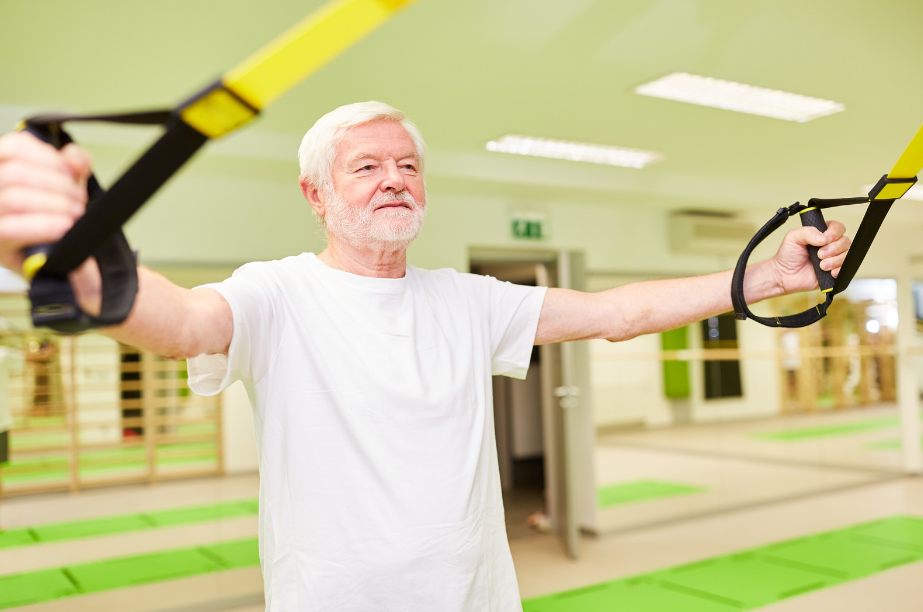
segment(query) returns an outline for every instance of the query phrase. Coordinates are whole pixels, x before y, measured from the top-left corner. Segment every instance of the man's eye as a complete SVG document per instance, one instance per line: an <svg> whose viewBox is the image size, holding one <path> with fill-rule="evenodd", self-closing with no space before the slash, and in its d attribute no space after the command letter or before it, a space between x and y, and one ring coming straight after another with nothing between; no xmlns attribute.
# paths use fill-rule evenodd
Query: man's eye
<svg viewBox="0 0 923 612"><path fill-rule="evenodd" d="M361 166L360 170L369 171L374 169L374 166L372 165L366 165L362 167Z"/></svg>
<svg viewBox="0 0 923 612"><path fill-rule="evenodd" d="M416 169L416 167L412 164L408 164L404 165L404 167L405 169L415 171Z"/></svg>

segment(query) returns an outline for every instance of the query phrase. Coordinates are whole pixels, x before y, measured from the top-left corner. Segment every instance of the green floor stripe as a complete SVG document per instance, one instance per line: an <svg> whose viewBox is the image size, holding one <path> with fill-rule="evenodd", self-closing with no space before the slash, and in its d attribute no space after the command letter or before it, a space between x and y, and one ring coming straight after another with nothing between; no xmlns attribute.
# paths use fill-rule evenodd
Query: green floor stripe
<svg viewBox="0 0 923 612"><path fill-rule="evenodd" d="M857 579L883 570L888 568L918 560L919 554L905 549L894 548L871 541L857 540L854 535L846 537L836 533L826 537L803 540L780 545L763 551L769 561L792 567L799 567L834 577L848 579Z"/></svg>
<svg viewBox="0 0 923 612"><path fill-rule="evenodd" d="M101 518L42 525L26 528L0 532L0 549L66 540L109 535L160 527L165 527L211 521L244 516L251 516L258 513L258 500L244 500L164 510L140 514L110 516Z"/></svg>
<svg viewBox="0 0 923 612"><path fill-rule="evenodd" d="M794 596L872 575L896 566L923 560L923 519L916 517L892 517L860 525L779 543L731 555L706 560L660 571L523 601L524 612L600 612L614 610L638 612L708 612L753 610Z"/></svg>
<svg viewBox="0 0 923 612"><path fill-rule="evenodd" d="M210 546L174 550L81 564L61 568L0 577L0 609L53 600L68 596L114 589L198 575L211 572L259 565L257 538L226 542Z"/></svg>
<svg viewBox="0 0 923 612"><path fill-rule="evenodd" d="M246 502L232 502L187 508L146 513L145 515L155 526L162 527L198 522L202 522L255 514L258 512L258 501L253 500L251 504L250 499Z"/></svg>
<svg viewBox="0 0 923 612"><path fill-rule="evenodd" d="M81 593L76 586L61 569L53 569L12 576L0 577L0 609L32 604L77 594Z"/></svg>
<svg viewBox="0 0 923 612"><path fill-rule="evenodd" d="M878 418L832 425L798 429L791 429L753 434L753 437L766 440L788 442L836 436L887 428L898 427L899 419L896 415Z"/></svg>
<svg viewBox="0 0 923 612"><path fill-rule="evenodd" d="M594 587L523 601L524 612L732 612L738 609L728 604L688 594L681 590L662 588L650 579L640 577L634 579L608 583Z"/></svg>
<svg viewBox="0 0 923 612"><path fill-rule="evenodd" d="M839 580L806 569L775 564L758 555L746 553L712 560L659 573L657 577L662 586L679 588L689 593L723 602L740 609L754 609L788 597L835 584Z"/></svg>
<svg viewBox="0 0 923 612"><path fill-rule="evenodd" d="M923 519L915 517L892 517L856 526L792 540L660 571L523 601L524 612L600 612L614 610L629 610L633 612L726 612L756 609L794 596L868 576L899 565L923 560ZM0 577L0 609L51 600L73 595L126 587L258 564L257 539L249 539L82 564L57 569Z"/></svg>
<svg viewBox="0 0 923 612"><path fill-rule="evenodd" d="M78 565L67 568L76 581L81 593L97 592L207 573L226 568L198 549L181 549L172 551L115 559Z"/></svg>
<svg viewBox="0 0 923 612"><path fill-rule="evenodd" d="M871 523L855 529L856 538L861 541L871 541L895 547L908 549L923 554L923 522L916 518L909 517L893 518L891 521Z"/></svg>
<svg viewBox="0 0 923 612"><path fill-rule="evenodd" d="M866 445L866 448L874 450L897 450L902 448L902 440L898 439L889 439L880 441L872 442ZM923 440L921 440L921 445L923 445Z"/></svg>
<svg viewBox="0 0 923 612"><path fill-rule="evenodd" d="M0 531L0 549L15 547L33 544L35 541L28 529L13 529L15 530L4 531Z"/></svg>
<svg viewBox="0 0 923 612"><path fill-rule="evenodd" d="M69 481L70 475L69 453L53 450L47 454L37 456L19 457L6 466L1 476L4 487L13 487ZM133 474L145 474L147 469L145 446L80 452L79 474L81 479L89 481ZM172 471L184 467L199 469L218 465L217 446L215 442L181 442L157 445L156 466ZM200 456L186 457L181 455L196 451ZM13 448L18 438L14 436Z"/></svg>
<svg viewBox="0 0 923 612"><path fill-rule="evenodd" d="M138 515L130 515L126 516L117 516L32 527L32 532L36 535L38 542L45 543L72 539L98 536L150 528L151 525Z"/></svg>
<svg viewBox="0 0 923 612"><path fill-rule="evenodd" d="M204 551L219 560L223 567L230 569L259 565L259 553L258 546L254 546L254 540L241 540L243 541L221 543L205 548Z"/></svg>
<svg viewBox="0 0 923 612"><path fill-rule="evenodd" d="M28 425L33 430L38 428L67 427L66 416L31 416L27 420L21 417L15 417L13 421L13 429L24 429Z"/></svg>
<svg viewBox="0 0 923 612"><path fill-rule="evenodd" d="M598 507L603 508L618 505L634 503L687 494L702 492L704 488L662 481L645 480L604 486L597 489L597 501Z"/></svg>

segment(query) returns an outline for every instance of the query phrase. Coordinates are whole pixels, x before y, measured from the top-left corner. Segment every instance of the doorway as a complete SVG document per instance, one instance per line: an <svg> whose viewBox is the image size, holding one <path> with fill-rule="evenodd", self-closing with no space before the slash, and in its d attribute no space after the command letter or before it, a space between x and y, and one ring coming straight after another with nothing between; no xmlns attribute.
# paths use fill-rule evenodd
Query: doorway
<svg viewBox="0 0 923 612"><path fill-rule="evenodd" d="M541 520L542 529L559 536L566 555L577 558L580 532L577 521L577 483L574 439L579 437L576 432L578 413L577 387L580 382L574 376L573 343L543 345L533 350L529 371L524 381L495 376L493 380L495 431L508 534L511 539L536 535L526 519ZM572 258L570 252L525 253L498 253L492 250L487 257L472 254L470 270L474 273L492 276L502 281L531 286L569 287L574 259L582 266L582 258ZM585 473L592 480L591 470Z"/></svg>
<svg viewBox="0 0 923 612"><path fill-rule="evenodd" d="M540 532L549 532L551 527L545 500L546 468L543 432L541 350L533 349L527 377L523 380L500 376L493 376L493 405L496 443L508 538L512 539L533 536ZM527 286L539 285L538 270L541 264L535 263L511 264L472 264L472 273L493 276L499 280Z"/></svg>

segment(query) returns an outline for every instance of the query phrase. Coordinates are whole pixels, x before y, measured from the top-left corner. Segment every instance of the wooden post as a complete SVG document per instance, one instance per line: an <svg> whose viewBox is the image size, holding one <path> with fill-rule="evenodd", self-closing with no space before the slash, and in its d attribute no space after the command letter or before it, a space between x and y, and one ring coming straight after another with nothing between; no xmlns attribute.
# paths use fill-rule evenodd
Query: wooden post
<svg viewBox="0 0 923 612"><path fill-rule="evenodd" d="M143 412L144 436L146 451L146 460L148 471L148 483L155 483L158 479L156 460L156 440L157 436L156 425L156 380L156 368L155 357L152 353L145 351L141 353L142 370L141 375L141 403Z"/></svg>
<svg viewBox="0 0 923 612"><path fill-rule="evenodd" d="M77 336L68 336L70 362L69 367L69 380L65 387L66 422L69 434L70 452L70 491L75 492L80 490L80 477L79 468L80 460L79 437L79 422L77 410L76 391L76 340Z"/></svg>
<svg viewBox="0 0 923 612"><path fill-rule="evenodd" d="M895 361L893 354L880 354L877 356L880 396L880 401L892 402L897 400L896 388ZM892 348L894 345L894 336L890 329L886 326L882 326L878 334L878 346L882 348Z"/></svg>
<svg viewBox="0 0 923 612"><path fill-rule="evenodd" d="M222 394L219 393L212 398L215 405L216 443L218 458L218 469L219 475L226 476L225 467L225 453L223 433L223 409Z"/></svg>
<svg viewBox="0 0 923 612"><path fill-rule="evenodd" d="M913 279L909 273L909 268L904 267L905 273L898 277L898 303L899 319L897 333L897 345L899 349L897 383L899 387L897 391L898 406L901 419L901 432L903 463L904 471L909 474L923 474L923 449L921 449L921 438L923 434L920 417L920 385L916 365L916 358L908 353L915 343L916 329L916 310L913 297Z"/></svg>
<svg viewBox="0 0 923 612"><path fill-rule="evenodd" d="M875 358L866 351L861 354L860 361L859 400L860 405L867 406L873 402L872 391L874 387L873 374L873 359ZM860 348L866 348L871 346L869 335L866 327L867 319L866 310L870 302L860 302L852 304L853 314L853 319L860 342L859 343Z"/></svg>
<svg viewBox="0 0 923 612"><path fill-rule="evenodd" d="M799 402L803 411L812 412L816 410L818 396L822 378L819 374L821 359L816 357L803 357L801 361L801 367L798 372L798 377L797 381ZM801 349L813 349L820 346L820 328L816 325L798 328Z"/></svg>

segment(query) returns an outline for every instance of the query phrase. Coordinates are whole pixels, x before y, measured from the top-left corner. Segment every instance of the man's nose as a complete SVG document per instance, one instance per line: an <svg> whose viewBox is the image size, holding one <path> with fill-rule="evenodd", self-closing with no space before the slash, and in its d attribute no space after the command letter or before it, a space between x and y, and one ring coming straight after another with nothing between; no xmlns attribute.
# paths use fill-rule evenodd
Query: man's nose
<svg viewBox="0 0 923 612"><path fill-rule="evenodd" d="M385 172L385 176L380 187L384 191L392 190L396 192L404 191L406 184L403 174L399 170L396 162L390 161L385 163L383 168Z"/></svg>

